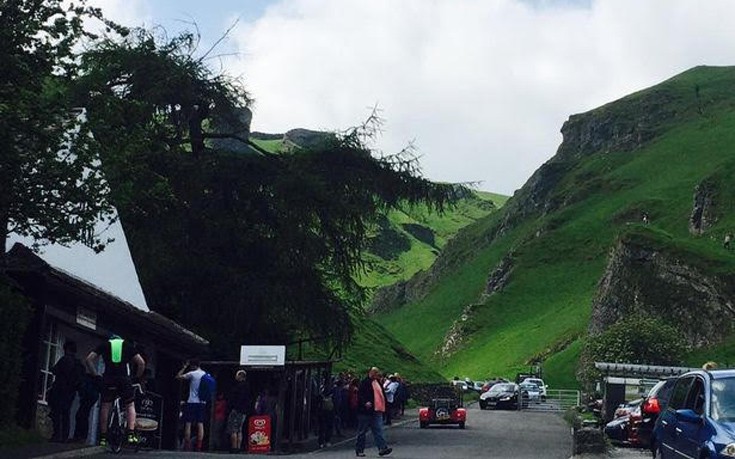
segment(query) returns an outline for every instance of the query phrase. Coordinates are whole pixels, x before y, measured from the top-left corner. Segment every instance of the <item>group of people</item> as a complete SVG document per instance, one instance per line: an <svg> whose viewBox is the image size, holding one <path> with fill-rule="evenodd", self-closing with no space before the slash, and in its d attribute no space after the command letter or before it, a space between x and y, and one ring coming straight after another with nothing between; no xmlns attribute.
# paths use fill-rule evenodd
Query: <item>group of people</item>
<svg viewBox="0 0 735 459"><path fill-rule="evenodd" d="M76 356L76 343L68 340L64 345L64 355L51 370L55 377L53 385L48 395L56 440L65 441L70 437L70 409L75 396L80 395L74 436L83 439L87 437L89 411L101 397L100 417L100 445L107 446L107 421L112 403L118 396L126 412L127 441L134 444L139 441L134 430L136 420L134 384L143 386L146 361L133 343L114 335L88 354L83 364ZM407 383L397 373L385 376L374 366L362 380L348 373L342 373L335 378L327 377L319 392L318 406L319 447L329 446L334 430L339 436L347 426L358 429L355 449L357 457L364 457L365 439L368 429L372 432L380 457L392 452L383 435L383 425L403 415L409 395ZM209 410L208 403L213 403L214 417L211 434L216 447L225 432L229 440L230 452L240 452L243 447L243 429L246 418L252 414L268 414L275 417L276 396L267 391L259 395L256 402L252 403L245 370L237 370L234 375L234 383L228 393L216 392L216 398L202 395L203 383L210 375L202 369L199 360L185 361L175 378L188 383L188 397L182 411L182 419L184 423L183 448L202 451L206 414ZM195 442L192 446L192 428L195 429ZM100 372L100 360L104 361L104 370Z"/></svg>
<svg viewBox="0 0 735 459"><path fill-rule="evenodd" d="M134 433L135 420L134 393L133 382L141 382L145 369L145 361L134 345L113 334L109 340L105 341L87 355L83 363L76 357L77 343L69 339L63 344L64 354L50 370L55 379L47 395L54 431L52 440L62 442L74 439L84 441L88 435L88 422L90 411L101 395L100 422L100 445L106 445L107 417L114 399L119 396L126 408L127 420L128 442L135 443L139 440ZM75 430L71 432L71 409L74 399L79 396L79 406L75 418ZM133 380L129 375L128 370L129 363L137 369ZM104 360L104 371L99 373L98 359Z"/></svg>
<svg viewBox="0 0 735 459"><path fill-rule="evenodd" d="M393 420L403 415L409 395L407 382L397 373L385 375L375 367L370 369L366 377L361 379L349 373L341 373L334 378L326 374L317 399L318 443L320 448L329 447L333 433L342 437L342 430L347 427L356 428L358 433L356 447L356 452L359 457L364 456L364 446L365 436L368 430L372 431L381 456L392 452L383 439L382 426L391 424Z"/></svg>
<svg viewBox="0 0 735 459"><path fill-rule="evenodd" d="M205 420L210 408L208 404L212 403L213 416L210 434L213 448L217 450L223 450L228 442L230 454L244 451L247 446L244 442L244 429L247 418L252 415L269 415L274 423L276 422L276 408L277 398L272 389L266 389L260 392L253 403L245 369L237 369L234 374L234 381L226 391L216 390L213 400L203 398L202 388L203 380L210 375L202 369L198 358L184 363L176 378L189 383L189 394L182 411L182 419L184 423L183 440L183 450L201 451L205 432ZM197 429L192 440L192 428Z"/></svg>

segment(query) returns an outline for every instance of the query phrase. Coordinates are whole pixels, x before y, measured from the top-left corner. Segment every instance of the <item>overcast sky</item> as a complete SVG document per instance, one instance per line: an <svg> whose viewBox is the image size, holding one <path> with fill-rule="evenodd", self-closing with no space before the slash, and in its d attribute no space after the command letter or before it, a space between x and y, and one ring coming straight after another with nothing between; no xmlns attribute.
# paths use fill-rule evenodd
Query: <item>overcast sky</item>
<svg viewBox="0 0 735 459"><path fill-rule="evenodd" d="M585 111L661 81L696 65L729 65L735 63L735 36L732 32L735 2L726 0L296 0L96 0L110 18L132 25L163 25L170 33L196 21L202 34L204 50L238 19L239 23L218 51L237 54L233 57L209 61L213 66L242 77L255 100L253 130L275 133L298 127L317 129L342 129L361 123L376 104L385 120L384 133L375 146L386 153L395 152L413 140L420 151L423 174L432 180L458 182L481 181L480 189L511 194L545 161L552 156L561 141L560 128L569 115Z"/></svg>

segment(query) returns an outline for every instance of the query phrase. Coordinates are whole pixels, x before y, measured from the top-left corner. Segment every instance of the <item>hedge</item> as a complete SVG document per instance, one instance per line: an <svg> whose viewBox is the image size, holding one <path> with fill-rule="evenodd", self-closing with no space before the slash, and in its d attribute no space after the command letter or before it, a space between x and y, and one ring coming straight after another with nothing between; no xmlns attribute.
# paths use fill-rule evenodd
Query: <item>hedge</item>
<svg viewBox="0 0 735 459"><path fill-rule="evenodd" d="M21 383L21 372L24 356L22 342L25 331L32 316L32 308L25 298L15 293L6 278L0 277L0 398L3 402L5 415L0 416L0 429L15 423L19 387Z"/></svg>

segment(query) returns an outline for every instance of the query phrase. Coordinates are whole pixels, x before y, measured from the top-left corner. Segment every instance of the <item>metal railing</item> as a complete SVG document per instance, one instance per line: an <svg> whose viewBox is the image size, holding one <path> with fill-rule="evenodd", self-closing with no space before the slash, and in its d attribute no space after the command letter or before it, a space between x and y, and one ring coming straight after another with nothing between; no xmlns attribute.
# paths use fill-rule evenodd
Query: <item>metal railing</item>
<svg viewBox="0 0 735 459"><path fill-rule="evenodd" d="M581 399L580 390L551 389L547 389L546 396L533 397L528 399L524 398L523 403L519 405L519 410L541 412L563 412L572 407L579 406Z"/></svg>

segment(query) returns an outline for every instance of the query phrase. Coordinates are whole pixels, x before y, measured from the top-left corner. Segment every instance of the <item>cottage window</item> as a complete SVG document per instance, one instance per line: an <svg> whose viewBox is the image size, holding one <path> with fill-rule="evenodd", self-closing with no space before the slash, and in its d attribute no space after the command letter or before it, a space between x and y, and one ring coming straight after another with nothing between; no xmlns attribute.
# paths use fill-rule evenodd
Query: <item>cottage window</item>
<svg viewBox="0 0 735 459"><path fill-rule="evenodd" d="M54 321L50 321L43 336L41 360L41 365L39 377L40 379L38 387L38 400L43 403L47 403L47 393L50 388L54 378L51 369L54 365L63 355L62 342L62 337L58 329L58 324Z"/></svg>

